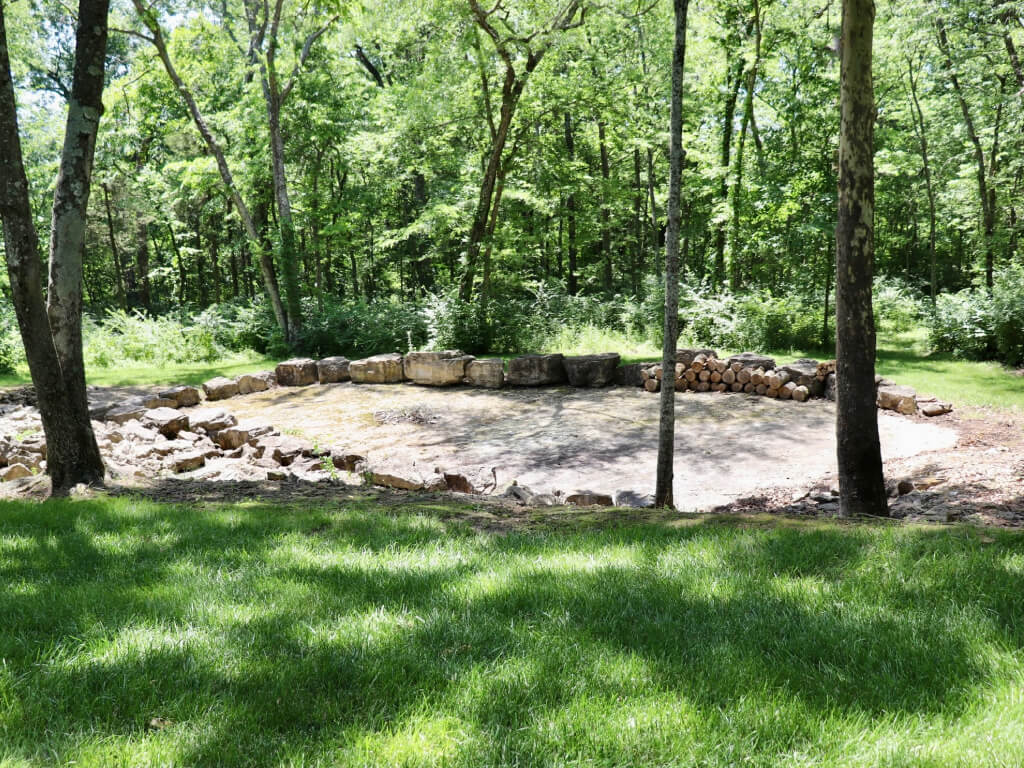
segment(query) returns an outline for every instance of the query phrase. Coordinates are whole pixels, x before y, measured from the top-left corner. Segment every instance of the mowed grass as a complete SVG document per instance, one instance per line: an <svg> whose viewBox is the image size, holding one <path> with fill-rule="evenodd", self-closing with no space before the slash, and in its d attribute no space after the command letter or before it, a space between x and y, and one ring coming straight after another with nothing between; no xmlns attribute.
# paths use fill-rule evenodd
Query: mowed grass
<svg viewBox="0 0 1024 768"><path fill-rule="evenodd" d="M228 359L204 363L169 364L160 366L144 365L128 365L104 368L91 368L87 370L87 384L101 386L144 386L186 384L197 385L218 376L234 377L239 375L273 368L279 361L254 352L237 354ZM0 387L24 386L32 383L27 368L20 368L14 375L0 376Z"/></svg>
<svg viewBox="0 0 1024 768"><path fill-rule="evenodd" d="M0 765L161 766L883 766L1018 766L1024 739L1024 537L1006 532L682 518L677 523L547 530L497 537L440 521L459 506L384 508L367 501L331 506L170 506L125 498L0 504Z"/></svg>

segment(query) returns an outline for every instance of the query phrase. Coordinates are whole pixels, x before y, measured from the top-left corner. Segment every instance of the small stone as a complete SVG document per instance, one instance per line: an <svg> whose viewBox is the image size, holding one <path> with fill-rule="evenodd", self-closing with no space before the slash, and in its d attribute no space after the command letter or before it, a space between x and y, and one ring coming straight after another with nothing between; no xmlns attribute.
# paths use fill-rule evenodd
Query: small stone
<svg viewBox="0 0 1024 768"><path fill-rule="evenodd" d="M417 477L395 473L371 471L370 476L370 480L372 484L387 487L411 491L422 490L424 486L423 481Z"/></svg>
<svg viewBox="0 0 1024 768"><path fill-rule="evenodd" d="M918 405L922 414L928 417L936 417L950 413L953 409L952 405L948 403L937 402L922 402L918 399Z"/></svg>
<svg viewBox="0 0 1024 768"><path fill-rule="evenodd" d="M297 358L284 361L277 365L275 370L278 386L306 386L316 383L318 379L317 364L314 360L307 358Z"/></svg>
<svg viewBox="0 0 1024 768"><path fill-rule="evenodd" d="M207 400L214 401L230 398L239 394L239 387L236 381L225 377L216 377L202 384Z"/></svg>
<svg viewBox="0 0 1024 768"><path fill-rule="evenodd" d="M6 482L32 476L33 472L29 467L21 463L14 463L5 468L0 471L0 479Z"/></svg>
<svg viewBox="0 0 1024 768"><path fill-rule="evenodd" d="M204 454L199 451L187 451L189 452L180 453L173 455L168 463L175 473L180 473L194 470L204 466L206 462Z"/></svg>
<svg viewBox="0 0 1024 768"><path fill-rule="evenodd" d="M107 421L122 425L132 420L141 419L148 409L139 404L123 404L112 407L108 410L105 417Z"/></svg>
<svg viewBox="0 0 1024 768"><path fill-rule="evenodd" d="M259 439L255 446L257 456L271 458L282 465L290 465L298 456L312 456L313 446L310 441L289 435L279 435L277 436L266 436Z"/></svg>
<svg viewBox="0 0 1024 768"><path fill-rule="evenodd" d="M330 453L331 460L336 469L342 470L351 473L358 472L365 468L366 462L366 457L362 455L354 453L338 448L333 448Z"/></svg>
<svg viewBox="0 0 1024 768"><path fill-rule="evenodd" d="M176 400L162 397L157 395L147 396L142 398L142 404L149 409L162 408L160 407L174 408L178 407Z"/></svg>
<svg viewBox="0 0 1024 768"><path fill-rule="evenodd" d="M176 437L180 431L189 429L189 417L177 410L165 407L146 411L140 420L143 425L155 429L164 435L171 438Z"/></svg>
<svg viewBox="0 0 1024 768"><path fill-rule="evenodd" d="M234 426L238 423L236 417L223 409L215 408L210 408L193 411L190 415L190 424L193 429L202 429L208 433L212 434L224 429Z"/></svg>
<svg viewBox="0 0 1024 768"><path fill-rule="evenodd" d="M897 484L897 495L902 496L910 493L915 490L915 484L909 480L900 480Z"/></svg>

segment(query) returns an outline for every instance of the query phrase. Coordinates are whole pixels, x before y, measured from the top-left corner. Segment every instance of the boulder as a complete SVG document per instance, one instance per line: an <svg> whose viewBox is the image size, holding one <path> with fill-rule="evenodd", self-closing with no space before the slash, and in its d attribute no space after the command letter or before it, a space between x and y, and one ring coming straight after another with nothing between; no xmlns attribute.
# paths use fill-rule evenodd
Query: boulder
<svg viewBox="0 0 1024 768"><path fill-rule="evenodd" d="M205 466L206 459L203 453L199 451L193 450L175 454L168 459L166 463L175 473L180 473L194 470L199 468Z"/></svg>
<svg viewBox="0 0 1024 768"><path fill-rule="evenodd" d="M7 462L9 466L20 465L25 466L32 470L36 470L41 469L44 460L40 454L23 450L16 449L7 455Z"/></svg>
<svg viewBox="0 0 1024 768"><path fill-rule="evenodd" d="M614 381L615 385L633 387L642 387L644 383L642 376L642 371L651 364L647 363L632 363L621 365L615 369Z"/></svg>
<svg viewBox="0 0 1024 768"><path fill-rule="evenodd" d="M136 446L133 452L135 457L144 459L155 457L165 457L170 455L177 451L188 451L192 448L191 444L185 441L175 439L171 440L161 440L159 439L151 443L141 443Z"/></svg>
<svg viewBox="0 0 1024 768"><path fill-rule="evenodd" d="M506 379L507 383L512 386L537 386L561 384L566 382L566 374L563 354L547 354L522 356L512 359L509 364L509 369Z"/></svg>
<svg viewBox="0 0 1024 768"><path fill-rule="evenodd" d="M286 435L267 435L259 439L255 445L257 458L271 458L279 464L287 466L300 456L311 456L313 452L313 444L309 441L302 438Z"/></svg>
<svg viewBox="0 0 1024 768"><path fill-rule="evenodd" d="M120 442L124 440L131 442L151 442L157 440L159 436L159 432L154 428L144 426L137 420L132 420L122 425L119 429L112 431L109 436L112 442Z"/></svg>
<svg viewBox="0 0 1024 768"><path fill-rule="evenodd" d="M403 363L405 378L411 380L417 384L435 386L448 386L462 383L466 373L467 364L471 362L476 358L464 354L458 350L448 350L436 352L412 352L405 356Z"/></svg>
<svg viewBox="0 0 1024 768"><path fill-rule="evenodd" d="M797 360L778 369L787 372L790 377L790 381L794 383L798 386L804 386L810 389L815 382L819 383L817 377L817 371L818 361L807 358L803 358Z"/></svg>
<svg viewBox="0 0 1024 768"><path fill-rule="evenodd" d="M339 356L335 356L322 359L316 362L318 380L320 384L336 383L341 382L348 381L350 377L349 371L350 363L347 357Z"/></svg>
<svg viewBox="0 0 1024 768"><path fill-rule="evenodd" d="M245 395L251 393L265 391L277 384L276 372L271 371L266 371L253 374L243 374L236 378L236 380L239 390L239 394Z"/></svg>
<svg viewBox="0 0 1024 768"><path fill-rule="evenodd" d="M224 377L216 377L203 383L202 387L208 401L215 401L229 398L239 394L239 387L237 381Z"/></svg>
<svg viewBox="0 0 1024 768"><path fill-rule="evenodd" d="M398 383L404 380L403 358L399 353L387 353L351 362L349 370L352 383L382 384L387 383Z"/></svg>
<svg viewBox="0 0 1024 768"><path fill-rule="evenodd" d="M140 420L148 409L139 404L126 404L114 406L108 410L105 417L107 421L122 425L132 420Z"/></svg>
<svg viewBox="0 0 1024 768"><path fill-rule="evenodd" d="M689 367L692 363L696 356L701 355L717 358L718 354L714 349L676 349L676 363Z"/></svg>
<svg viewBox="0 0 1024 768"><path fill-rule="evenodd" d="M912 388L904 386L882 384L877 391L877 406L883 409L895 411L907 415L911 415L917 412L916 392Z"/></svg>
<svg viewBox="0 0 1024 768"><path fill-rule="evenodd" d="M30 468L20 463L14 463L0 471L0 479L6 482L26 477L31 477L34 473Z"/></svg>
<svg viewBox="0 0 1024 768"><path fill-rule="evenodd" d="M276 367L275 372L278 385L283 386L306 386L316 383L318 379L317 363L313 360L308 358L297 358L281 362Z"/></svg>
<svg viewBox="0 0 1024 768"><path fill-rule="evenodd" d="M333 448L330 453L331 460L336 469L352 473L361 471L366 466L366 457L340 448Z"/></svg>
<svg viewBox="0 0 1024 768"><path fill-rule="evenodd" d="M189 417L175 409L163 407L146 411L140 420L143 426L149 427L158 431L166 437L173 438L182 430L188 430L190 425Z"/></svg>
<svg viewBox="0 0 1024 768"><path fill-rule="evenodd" d="M198 405L201 399L200 392L197 387L186 385L180 385L164 390L159 393L159 397L165 399L174 401L174 405L169 407L182 408Z"/></svg>
<svg viewBox="0 0 1024 768"><path fill-rule="evenodd" d="M233 450L239 448L255 437L254 431L261 428L248 425L238 424L218 431L213 437L213 442L223 450Z"/></svg>
<svg viewBox="0 0 1024 768"><path fill-rule="evenodd" d="M597 493L590 491L578 491L578 492L568 495L565 500L567 504L578 506L613 506L613 498L606 494Z"/></svg>
<svg viewBox="0 0 1024 768"><path fill-rule="evenodd" d="M44 436L36 436L27 438L19 443L18 447L23 450L30 453L38 454L45 460L47 456L47 444Z"/></svg>
<svg viewBox="0 0 1024 768"><path fill-rule="evenodd" d="M620 361L620 356L616 353L601 353L578 356L564 357L563 362L569 384L575 387L603 387L613 383L616 369Z"/></svg>
<svg viewBox="0 0 1024 768"><path fill-rule="evenodd" d="M465 382L471 386L496 389L500 389L505 384L504 361L499 358L480 359L472 359L466 366Z"/></svg>
<svg viewBox="0 0 1024 768"><path fill-rule="evenodd" d="M744 367L755 368L763 368L766 372L776 368L776 362L773 358L752 352L744 352L728 358L727 363L730 367L735 363L739 363Z"/></svg>
<svg viewBox="0 0 1024 768"><path fill-rule="evenodd" d="M229 427L235 426L238 422L235 416L222 409L211 409L202 409L195 411L190 414L190 425L192 429L202 429L211 434L218 432Z"/></svg>

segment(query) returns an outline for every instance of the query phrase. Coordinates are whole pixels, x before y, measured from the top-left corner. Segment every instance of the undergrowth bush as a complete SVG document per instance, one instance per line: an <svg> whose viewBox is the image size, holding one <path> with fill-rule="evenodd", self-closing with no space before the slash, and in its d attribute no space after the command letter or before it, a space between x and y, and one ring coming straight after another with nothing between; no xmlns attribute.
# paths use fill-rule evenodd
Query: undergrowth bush
<svg viewBox="0 0 1024 768"><path fill-rule="evenodd" d="M1015 264L996 273L992 293L981 287L966 289L954 294L940 294L930 319L929 342L934 351L965 359L980 360L996 359L1009 365L1024 365L1024 267Z"/></svg>
<svg viewBox="0 0 1024 768"><path fill-rule="evenodd" d="M153 318L139 312L126 312L122 310L110 310L100 323L89 316L83 318L84 357L87 366L100 368L132 364L159 365L214 361L226 356L229 350L217 342L214 331L207 325L169 315Z"/></svg>
<svg viewBox="0 0 1024 768"><path fill-rule="evenodd" d="M317 307L313 299L304 306L305 321L299 337L299 347L304 353L319 357L341 355L357 358L385 352L403 352L420 347L428 341L427 322L420 306L413 303L386 300L370 302L344 303L334 300L325 300L322 310ZM268 351L278 356L289 353L275 327L273 340Z"/></svg>

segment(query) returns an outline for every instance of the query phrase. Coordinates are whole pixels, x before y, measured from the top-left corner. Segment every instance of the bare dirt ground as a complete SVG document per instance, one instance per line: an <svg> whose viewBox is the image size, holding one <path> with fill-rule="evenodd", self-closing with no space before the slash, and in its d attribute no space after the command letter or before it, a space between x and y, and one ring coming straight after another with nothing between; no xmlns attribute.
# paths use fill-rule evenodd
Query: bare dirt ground
<svg viewBox="0 0 1024 768"><path fill-rule="evenodd" d="M583 490L608 494L628 490L644 494L653 490L659 398L636 388L614 388L593 390L562 388L489 390L458 388L440 390L410 385L355 385L348 383L300 388L279 388L224 402L239 419L258 419L308 438L322 446L339 445L367 457L371 466L416 466L427 472L465 468L496 476L498 488L514 481L537 492L568 494ZM769 489L801 490L835 469L834 405L825 401L799 403L745 395L681 393L677 396L676 503L682 510L705 511ZM879 412L884 458L892 460L955 447L958 431L935 423Z"/></svg>

